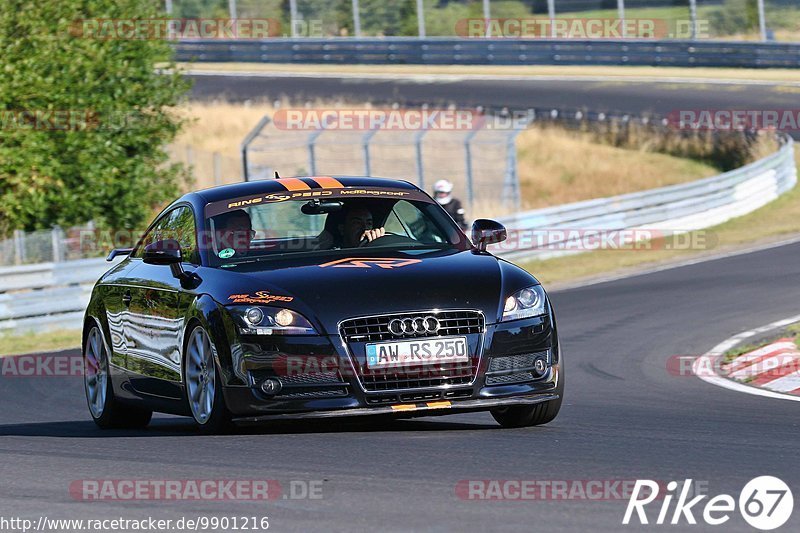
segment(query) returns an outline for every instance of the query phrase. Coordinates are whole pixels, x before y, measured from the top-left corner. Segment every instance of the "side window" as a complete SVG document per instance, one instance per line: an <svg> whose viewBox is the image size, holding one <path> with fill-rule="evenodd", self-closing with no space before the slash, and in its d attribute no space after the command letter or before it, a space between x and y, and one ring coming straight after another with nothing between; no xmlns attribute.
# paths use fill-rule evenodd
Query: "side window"
<svg viewBox="0 0 800 533"><path fill-rule="evenodd" d="M174 211L170 219L170 226L169 230L173 232L173 237L180 243L182 255L185 261L192 264L199 265L200 261L198 246L197 244L195 219L192 210L188 207L180 207Z"/></svg>
<svg viewBox="0 0 800 533"><path fill-rule="evenodd" d="M401 200L396 203L386 222L385 227L387 231L401 235L405 235L418 241L430 243L441 243L447 241L433 224L430 219L413 204L405 200Z"/></svg>
<svg viewBox="0 0 800 533"><path fill-rule="evenodd" d="M191 209L187 207L179 207L165 214L151 229L145 236L141 243L132 256L136 258L141 258L145 247L157 241L168 239L176 239L180 245L182 254L186 262L199 265L200 261L196 235L195 219Z"/></svg>

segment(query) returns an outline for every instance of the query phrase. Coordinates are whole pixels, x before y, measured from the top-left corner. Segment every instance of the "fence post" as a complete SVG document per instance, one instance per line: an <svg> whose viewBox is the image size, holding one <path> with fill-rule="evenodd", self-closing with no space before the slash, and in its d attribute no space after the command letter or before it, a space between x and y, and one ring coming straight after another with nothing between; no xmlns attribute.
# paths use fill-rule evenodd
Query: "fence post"
<svg viewBox="0 0 800 533"><path fill-rule="evenodd" d="M424 13L424 0L417 0L416 2L418 23L418 38L426 38L426 31Z"/></svg>
<svg viewBox="0 0 800 533"><path fill-rule="evenodd" d="M620 23L622 39L626 37L625 20L625 7L624 0L617 0L618 16Z"/></svg>
<svg viewBox="0 0 800 533"><path fill-rule="evenodd" d="M372 176L371 168L370 143L375 134L380 130L376 128L367 132L364 136L362 141L363 151L365 166L365 176Z"/></svg>
<svg viewBox="0 0 800 533"><path fill-rule="evenodd" d="M310 173L311 176L315 176L318 174L317 169L316 157L315 150L315 145L317 138L326 130L320 129L314 132L309 136L307 146L308 146L308 150Z"/></svg>
<svg viewBox="0 0 800 533"><path fill-rule="evenodd" d="M424 128L415 134L415 150L416 168L418 180L418 185L420 189L425 189L424 169L422 147L422 141L428 130Z"/></svg>
<svg viewBox="0 0 800 533"><path fill-rule="evenodd" d="M690 39L692 40L696 40L698 36L697 33L698 24L697 17L697 9L696 0L689 0L690 14L690 22L691 26L690 31L691 32Z"/></svg>
<svg viewBox="0 0 800 533"><path fill-rule="evenodd" d="M765 15L764 0L758 0L757 4L758 10L759 22L760 38L762 42L767 40Z"/></svg>
<svg viewBox="0 0 800 533"><path fill-rule="evenodd" d="M298 18L297 0L290 0L290 29L292 39L297 37L296 27Z"/></svg>
<svg viewBox="0 0 800 533"><path fill-rule="evenodd" d="M15 230L13 234L15 253L15 264L20 265L24 263L25 257L25 233L21 230Z"/></svg>
<svg viewBox="0 0 800 533"><path fill-rule="evenodd" d="M483 10L484 22L486 26L485 37L491 37L491 22L490 24L491 15L490 0L483 0Z"/></svg>
<svg viewBox="0 0 800 533"><path fill-rule="evenodd" d="M470 208L470 212L473 212L474 202L473 175L471 147L471 142L479 130L478 129L474 129L466 136L464 141L465 155L466 178L467 192L467 196Z"/></svg>
<svg viewBox="0 0 800 533"><path fill-rule="evenodd" d="M214 182L215 186L221 185L221 156L219 152L214 152L212 156L213 160L213 170Z"/></svg>
<svg viewBox="0 0 800 533"><path fill-rule="evenodd" d="M547 0L548 10L548 15L550 22L550 34L551 38L555 38L555 25L554 23L556 14L555 13L555 0Z"/></svg>
<svg viewBox="0 0 800 533"><path fill-rule="evenodd" d="M51 236L52 258L53 262L62 262L61 236L61 230L59 226L55 224L51 231Z"/></svg>
<svg viewBox="0 0 800 533"><path fill-rule="evenodd" d="M356 39L361 37L361 22L360 15L359 0L352 0L352 7L354 26L354 31Z"/></svg>

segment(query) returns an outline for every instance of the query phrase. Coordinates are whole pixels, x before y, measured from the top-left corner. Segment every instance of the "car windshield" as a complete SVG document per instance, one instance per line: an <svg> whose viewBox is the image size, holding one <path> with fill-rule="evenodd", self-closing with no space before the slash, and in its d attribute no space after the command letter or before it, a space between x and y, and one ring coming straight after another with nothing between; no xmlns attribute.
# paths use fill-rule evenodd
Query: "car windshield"
<svg viewBox="0 0 800 533"><path fill-rule="evenodd" d="M465 249L469 247L468 241L447 213L425 195L416 191L398 190L353 191L344 189L317 195L301 194L272 194L231 199L210 204L206 207L206 226L210 240L209 253L211 266L230 266L242 261L267 260L292 254L335 254L339 251L360 248L390 250L445 248Z"/></svg>

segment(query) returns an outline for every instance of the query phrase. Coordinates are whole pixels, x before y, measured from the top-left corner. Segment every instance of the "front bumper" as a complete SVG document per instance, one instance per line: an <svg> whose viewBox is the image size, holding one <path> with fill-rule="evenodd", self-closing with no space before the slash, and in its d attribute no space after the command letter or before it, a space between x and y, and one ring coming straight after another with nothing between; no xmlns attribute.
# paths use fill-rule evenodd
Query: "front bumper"
<svg viewBox="0 0 800 533"><path fill-rule="evenodd" d="M366 390L359 374L359 354L351 352L338 336L291 337L277 338L245 338L234 349L241 354L239 374L245 378L236 383L226 383L223 389L228 407L236 418L252 421L287 418L323 418L341 416L395 415L401 417L426 416L485 410L514 405L527 405L558 399L560 353L556 330L552 315L504 323L488 324L483 333L471 339L474 372L472 380L447 382L439 386L408 387L402 390ZM544 375L523 381L501 378L514 372L510 370L498 372L490 367L493 358L545 352L550 363ZM260 383L270 376L291 384L276 395L267 396L260 389ZM304 383L303 371L313 375L339 376L322 385L312 387Z"/></svg>
<svg viewBox="0 0 800 533"><path fill-rule="evenodd" d="M238 420L245 422L258 422L270 420L317 419L322 418L373 416L380 415L391 415L400 418L405 418L451 414L489 410L494 408L524 405L532 405L558 399L560 395L553 393L543 393L531 396L521 396L508 398L429 402L421 403L408 403L389 406L339 409L277 414L243 417Z"/></svg>

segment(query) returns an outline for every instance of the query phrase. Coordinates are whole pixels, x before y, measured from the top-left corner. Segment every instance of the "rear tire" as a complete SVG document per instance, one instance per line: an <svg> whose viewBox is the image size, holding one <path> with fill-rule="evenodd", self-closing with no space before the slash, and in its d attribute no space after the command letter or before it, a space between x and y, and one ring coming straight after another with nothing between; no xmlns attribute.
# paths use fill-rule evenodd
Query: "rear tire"
<svg viewBox="0 0 800 533"><path fill-rule="evenodd" d="M184 352L184 384L189 410L199 430L203 433L211 434L226 433L234 428L231 415L225 403L220 376L216 364L216 350L210 336L202 326L195 325L188 336Z"/></svg>
<svg viewBox="0 0 800 533"><path fill-rule="evenodd" d="M102 429L138 429L146 427L152 418L152 411L122 404L115 398L111 379L108 350L100 328L96 325L87 329L84 340L84 381L88 407L95 424Z"/></svg>
<svg viewBox="0 0 800 533"><path fill-rule="evenodd" d="M490 410L493 417L503 428L515 428L535 426L548 423L555 419L559 412L562 403L564 392L564 375L563 366L559 367L559 382L555 391L559 395L558 399L531 405L514 406L505 408L501 408Z"/></svg>

